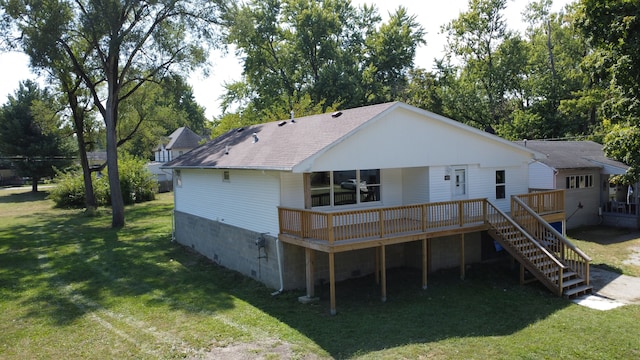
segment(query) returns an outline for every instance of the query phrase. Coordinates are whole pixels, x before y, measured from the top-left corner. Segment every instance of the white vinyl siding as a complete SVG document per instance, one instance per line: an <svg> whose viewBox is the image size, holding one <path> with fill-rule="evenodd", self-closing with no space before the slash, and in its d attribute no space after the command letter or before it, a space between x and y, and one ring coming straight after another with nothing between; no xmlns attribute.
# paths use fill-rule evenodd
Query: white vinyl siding
<svg viewBox="0 0 640 360"><path fill-rule="evenodd" d="M398 109L391 114L384 115L374 121L368 123L318 156L306 161L299 167L313 171L331 171L337 169L365 169L404 168L477 164L482 167L502 167L518 165L523 161L531 159L532 155L527 149L518 147L499 138L468 128L461 129L460 124L453 121L440 121L434 113L433 118L402 109Z"/></svg>
<svg viewBox="0 0 640 360"><path fill-rule="evenodd" d="M293 208L304 208L304 178L303 174L296 174L288 172L281 172L281 206Z"/></svg>
<svg viewBox="0 0 640 360"><path fill-rule="evenodd" d="M182 169L181 173L182 177L182 188L176 189L176 210L201 217L258 232L278 233L278 216L277 207L280 201L280 177L278 172L266 172L247 170L230 170L230 182L223 182L223 170L192 170Z"/></svg>
<svg viewBox="0 0 640 360"><path fill-rule="evenodd" d="M555 182L555 178L554 169L544 164L537 161L535 161L529 164L529 188L534 189L542 189L549 190L556 189Z"/></svg>
<svg viewBox="0 0 640 360"><path fill-rule="evenodd" d="M403 194L402 173L401 169L383 169L381 172L381 182L382 180L381 188L382 206L395 206L402 205L403 198Z"/></svg>
<svg viewBox="0 0 640 360"><path fill-rule="evenodd" d="M403 170L403 204L416 204L429 202L429 168L423 167L418 168L408 168Z"/></svg>
<svg viewBox="0 0 640 360"><path fill-rule="evenodd" d="M451 183L454 179L448 171L448 167L438 166L440 167L430 167L429 172L429 197L431 202L451 201ZM449 175L449 180L445 180L445 176Z"/></svg>

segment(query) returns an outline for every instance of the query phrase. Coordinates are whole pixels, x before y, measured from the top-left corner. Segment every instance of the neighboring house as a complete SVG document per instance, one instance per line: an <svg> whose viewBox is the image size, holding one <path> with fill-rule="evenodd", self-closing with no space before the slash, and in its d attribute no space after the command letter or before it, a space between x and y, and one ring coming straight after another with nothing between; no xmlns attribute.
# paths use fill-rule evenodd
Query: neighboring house
<svg viewBox="0 0 640 360"><path fill-rule="evenodd" d="M622 185L610 183L610 177L617 175L624 174L629 167L623 163L607 158L604 153L602 145L591 141L535 141L527 140L522 143L528 148L547 155L548 156L531 163L529 167L529 185L532 190L565 189L565 207L567 214L566 229L572 229L577 227L602 224L623 227L638 228L638 203L637 186Z"/></svg>
<svg viewBox="0 0 640 360"><path fill-rule="evenodd" d="M528 250L542 256L548 253L505 214L513 208L511 196L528 192L529 164L543 154L439 115L401 103L394 102L263 124L232 130L164 165L174 173L174 236L177 241L205 255L217 263L245 274L279 290L307 287L307 298L313 298L315 285L325 281L330 284L331 312L335 314L335 281L375 273L381 284L382 299L386 298L386 267L406 266L423 268L423 287L427 287L427 272L459 265L462 277L467 264L496 256L494 238L512 254L523 249L522 244L529 244ZM562 269L553 267L545 276L563 279ZM538 217L536 233L542 234L549 225ZM532 218L522 207L518 205L518 219ZM553 237L555 245L561 244L556 231L545 238ZM535 273L532 260L522 265Z"/></svg>
<svg viewBox="0 0 640 360"><path fill-rule="evenodd" d="M99 168L106 164L107 160L107 155L106 151L95 151L91 152L87 152L87 156L88 164L90 168Z"/></svg>
<svg viewBox="0 0 640 360"><path fill-rule="evenodd" d="M191 150L199 145L203 138L195 133L187 127L180 127L163 140L154 150L154 161L148 164L147 167L152 174L156 177L160 187L159 192L170 191L172 187L172 177L171 172L166 171L161 168L163 164Z"/></svg>

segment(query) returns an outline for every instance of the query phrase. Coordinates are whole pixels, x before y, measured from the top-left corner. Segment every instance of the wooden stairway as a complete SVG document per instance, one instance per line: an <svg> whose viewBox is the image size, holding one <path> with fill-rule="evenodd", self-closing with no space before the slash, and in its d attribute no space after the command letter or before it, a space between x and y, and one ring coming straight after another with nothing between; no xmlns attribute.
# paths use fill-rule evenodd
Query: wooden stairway
<svg viewBox="0 0 640 360"><path fill-rule="evenodd" d="M524 269L558 296L573 297L591 293L592 287L589 283L589 264L591 259L579 250L525 204L520 199L513 198L511 218L488 201L487 219L490 226L489 234L511 255L521 264L521 280L523 280L523 271Z"/></svg>

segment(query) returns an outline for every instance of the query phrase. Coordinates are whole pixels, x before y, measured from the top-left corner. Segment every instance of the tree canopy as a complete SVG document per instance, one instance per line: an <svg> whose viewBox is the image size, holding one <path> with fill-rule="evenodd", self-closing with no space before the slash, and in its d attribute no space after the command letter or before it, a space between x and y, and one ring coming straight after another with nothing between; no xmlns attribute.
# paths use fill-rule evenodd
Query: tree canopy
<svg viewBox="0 0 640 360"><path fill-rule="evenodd" d="M38 88L37 84L31 81L26 81L21 83L14 96L9 96L7 103L0 110L0 154L9 158L20 176L32 178L32 191L36 192L38 188L38 181L43 178L53 176L56 167L62 169L73 163L73 155L75 151L68 138L62 134L62 121L58 115L50 112L36 111L35 107L48 108L52 100L46 92Z"/></svg>
<svg viewBox="0 0 640 360"><path fill-rule="evenodd" d="M393 100L400 96L408 82L408 75L413 66L416 48L424 43L424 30L404 8L399 7L384 24L376 9L370 6L354 7L349 0L325 0L317 1L295 0L276 0L256 1L234 6L229 13L229 25L226 31L227 42L236 46L239 56L244 60L242 80L226 85L227 91L223 103L223 111L237 107L237 112L222 121L257 122L271 120L269 114L289 113L294 108L294 104L309 100L325 109L339 105L347 108Z"/></svg>
<svg viewBox="0 0 640 360"><path fill-rule="evenodd" d="M101 0L39 0L34 2L29 0L0 0L0 4L4 10L3 23L9 41L30 55L32 67L48 69L60 63L71 64L74 73L82 79L104 121L106 133L106 144L109 181L112 199L112 226L119 227L124 226L124 206L119 179L117 146L120 103L130 97L146 82L158 82L169 73L185 73L206 62L209 45L216 43L215 25L221 17L225 4L221 1L196 0L186 1L163 0L151 2L136 0L105 1Z"/></svg>

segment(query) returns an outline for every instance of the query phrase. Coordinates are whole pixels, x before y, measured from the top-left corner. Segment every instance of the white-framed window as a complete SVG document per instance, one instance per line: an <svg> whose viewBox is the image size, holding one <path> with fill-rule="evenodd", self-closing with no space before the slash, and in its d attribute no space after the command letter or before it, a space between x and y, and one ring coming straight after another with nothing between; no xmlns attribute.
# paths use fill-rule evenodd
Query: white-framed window
<svg viewBox="0 0 640 360"><path fill-rule="evenodd" d="M496 188L496 199L502 199L506 198L506 179L505 174L506 176L505 170L498 170L497 169L495 178Z"/></svg>
<svg viewBox="0 0 640 360"><path fill-rule="evenodd" d="M592 188L594 185L593 179L593 175L589 174L590 175L574 175L566 177L566 189Z"/></svg>
<svg viewBox="0 0 640 360"><path fill-rule="evenodd" d="M367 170L331 171L319 172L313 172L311 175L311 199L312 207L349 205L380 201L381 191L380 169L369 169Z"/></svg>

